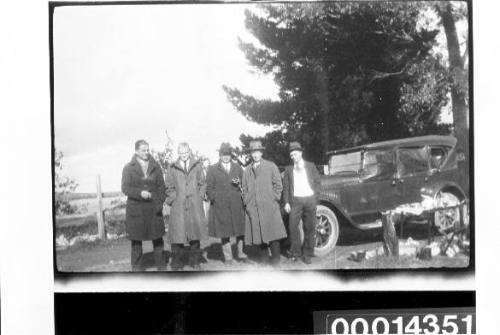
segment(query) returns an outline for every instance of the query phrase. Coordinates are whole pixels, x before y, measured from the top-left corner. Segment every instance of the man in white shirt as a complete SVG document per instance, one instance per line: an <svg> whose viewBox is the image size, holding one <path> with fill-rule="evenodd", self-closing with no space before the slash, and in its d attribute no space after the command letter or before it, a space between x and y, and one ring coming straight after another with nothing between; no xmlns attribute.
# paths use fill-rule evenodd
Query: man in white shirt
<svg viewBox="0 0 500 335"><path fill-rule="evenodd" d="M288 166L285 170L283 180L283 197L284 209L289 215L289 237L292 260L297 261L301 256L304 263L311 264L311 258L314 254L314 241L316 217L316 207L320 190L320 179L318 171L314 164L306 161L302 157L303 147L297 142L291 142L289 146L289 150L293 165ZM300 242L299 223L302 218L303 223L304 239L303 243Z"/></svg>

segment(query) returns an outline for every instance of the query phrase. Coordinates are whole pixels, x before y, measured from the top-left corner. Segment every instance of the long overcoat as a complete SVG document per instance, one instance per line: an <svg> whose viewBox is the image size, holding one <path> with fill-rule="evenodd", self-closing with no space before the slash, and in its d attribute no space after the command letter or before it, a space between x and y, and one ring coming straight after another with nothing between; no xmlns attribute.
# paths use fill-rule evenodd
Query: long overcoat
<svg viewBox="0 0 500 335"><path fill-rule="evenodd" d="M238 186L232 183L232 178L238 178L241 182L243 174L243 170L238 164L230 163L229 174L220 162L209 167L207 174L207 195L210 202L209 217L209 235L218 238L225 238L233 236L243 236L245 232L245 215L241 192Z"/></svg>
<svg viewBox="0 0 500 335"><path fill-rule="evenodd" d="M162 210L165 197L165 184L161 168L157 162L151 157L149 157L149 165L145 176L135 154L129 163L126 164L122 173L122 192L127 196L126 209L126 235L131 240L153 240L161 237L165 234L165 229L162 216ZM140 192L145 190L150 192L152 196L150 199L143 199Z"/></svg>
<svg viewBox="0 0 500 335"><path fill-rule="evenodd" d="M168 239L170 243L176 243L183 244L195 240L199 240L203 238L202 229L205 219L205 214L203 208L203 198L205 197L206 189L205 178L202 165L199 161L195 161L191 158L187 171L183 168L181 162L177 161L169 167L166 177L167 198L165 202L171 207L169 220Z"/></svg>
<svg viewBox="0 0 500 335"><path fill-rule="evenodd" d="M244 170L242 182L243 198L246 212L245 239L245 244L257 244L266 243L287 237L280 211L279 202L281 198L282 186L281 176L277 167L273 162L261 159L260 163L256 169L251 165Z"/></svg>

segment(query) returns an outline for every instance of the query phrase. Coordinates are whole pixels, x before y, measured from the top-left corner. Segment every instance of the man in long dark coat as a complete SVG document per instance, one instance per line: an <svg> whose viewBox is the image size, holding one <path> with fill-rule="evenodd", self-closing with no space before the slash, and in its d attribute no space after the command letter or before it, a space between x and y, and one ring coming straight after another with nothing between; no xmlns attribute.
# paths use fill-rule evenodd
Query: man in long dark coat
<svg viewBox="0 0 500 335"><path fill-rule="evenodd" d="M264 261L268 258L268 247L270 248L272 257L271 262L273 265L278 266L280 262L280 247L279 240L287 237L280 211L280 206L279 202L281 198L282 186L282 180L277 166L272 162L261 158L264 148L260 141L251 141L249 148L252 157L253 163L247 167L243 174L242 186L243 196L246 211L245 240L246 244L251 245L260 245L261 249L261 255Z"/></svg>
<svg viewBox="0 0 500 335"><path fill-rule="evenodd" d="M202 230L205 218L203 207L203 201L206 191L205 177L201 163L193 158L188 143L180 143L178 149L179 158L168 170L166 178L167 196L165 202L171 207L169 221L168 239L171 244L172 254L173 256L171 266L173 270L179 270L183 268L182 257L184 250L184 244L189 243L189 265L195 269L200 269L201 254L200 245L200 241L203 237Z"/></svg>
<svg viewBox="0 0 500 335"><path fill-rule="evenodd" d="M298 141L289 143L289 150L293 165L287 166L284 173L283 182L283 195L284 209L289 214L289 226L292 261L297 261L301 256L304 263L311 264L311 258L314 253L314 242L316 218L316 208L320 191L320 177L317 169L313 163L306 161L302 157L303 149ZM303 244L301 244L299 230L299 223L301 219L303 223L304 239Z"/></svg>
<svg viewBox="0 0 500 335"><path fill-rule="evenodd" d="M163 238L165 231L162 215L163 204L165 197L165 184L162 171L159 165L149 154L149 145L145 140L140 140L135 143L135 153L131 160L123 169L121 187L123 193L127 196L126 209L126 232L127 236L131 241L131 264L133 272L141 270L142 248L142 241L148 240L152 240L154 251L154 258L156 266L160 270L165 269L165 264L163 258L164 243Z"/></svg>
<svg viewBox="0 0 500 335"><path fill-rule="evenodd" d="M209 217L209 236L221 239L222 249L225 263L231 264L233 259L230 237L236 237L237 251L237 258L243 261L247 261L247 256L243 251L243 246L245 230L245 215L240 187L243 171L239 164L231 162L232 149L229 143L222 143L219 152L220 159L219 162L209 167L207 174L207 194L210 202Z"/></svg>

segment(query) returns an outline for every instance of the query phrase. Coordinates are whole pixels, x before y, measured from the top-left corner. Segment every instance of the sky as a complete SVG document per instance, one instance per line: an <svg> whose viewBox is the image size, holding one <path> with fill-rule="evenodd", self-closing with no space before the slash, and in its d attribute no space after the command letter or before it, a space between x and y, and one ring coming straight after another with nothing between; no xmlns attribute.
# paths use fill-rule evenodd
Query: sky
<svg viewBox="0 0 500 335"><path fill-rule="evenodd" d="M218 156L217 149L224 140L238 147L241 132L255 136L263 135L271 129L246 120L228 100L222 86L236 87L249 94L262 98L277 99L278 88L271 77L255 73L238 47L238 36L247 41L255 41L244 27L244 5L175 5L145 6L81 6L56 8L54 18L54 120L56 149L62 151L64 174L73 178L80 184L76 192L94 192L96 175L100 173L103 191L119 191L122 168L133 156L135 140L145 138L153 149L162 150L166 142L165 129L176 145L185 140L191 147L215 161Z"/></svg>
<svg viewBox="0 0 500 335"><path fill-rule="evenodd" d="M246 120L228 100L222 86L235 87L248 94L261 98L277 99L278 88L271 77L255 72L238 46L238 37L246 41L259 43L244 27L244 9L254 9L256 5L236 4L172 4L164 5L79 6L56 7L54 17L54 124L56 149L63 152L63 174L76 180L79 185L76 192L94 192L96 176L100 174L103 192L119 191L123 166L132 158L135 140L144 139L149 142L151 148L160 151L166 144L166 129L175 145L181 142L188 142L193 150L200 152L215 162L218 156L217 150L222 142L229 142L234 146L240 146L239 137L241 133L260 136L272 129ZM436 53L446 53L444 32L440 32ZM443 109L441 116L443 122L452 122L451 105ZM467 28L463 23L457 27L462 41ZM428 18L435 21L431 13Z"/></svg>

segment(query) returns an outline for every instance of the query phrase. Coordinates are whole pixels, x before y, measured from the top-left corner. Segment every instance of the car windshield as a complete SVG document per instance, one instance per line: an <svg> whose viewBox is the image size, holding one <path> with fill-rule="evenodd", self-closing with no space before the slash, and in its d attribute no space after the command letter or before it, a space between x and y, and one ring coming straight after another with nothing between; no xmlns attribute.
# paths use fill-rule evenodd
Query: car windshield
<svg viewBox="0 0 500 335"><path fill-rule="evenodd" d="M383 176L393 174L395 169L394 160L394 155L392 151L386 150L370 150L365 152L363 162L362 176L365 178L368 178L376 176Z"/></svg>
<svg viewBox="0 0 500 335"><path fill-rule="evenodd" d="M332 155L329 160L328 165L328 169L329 175L357 174L361 166L361 151L356 151L358 152L354 152L343 154Z"/></svg>

